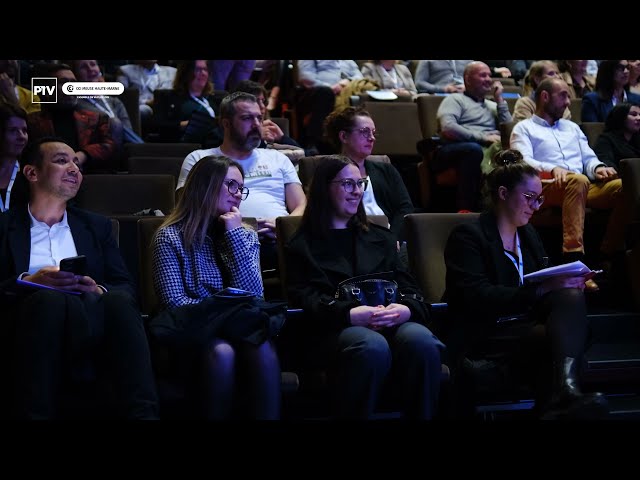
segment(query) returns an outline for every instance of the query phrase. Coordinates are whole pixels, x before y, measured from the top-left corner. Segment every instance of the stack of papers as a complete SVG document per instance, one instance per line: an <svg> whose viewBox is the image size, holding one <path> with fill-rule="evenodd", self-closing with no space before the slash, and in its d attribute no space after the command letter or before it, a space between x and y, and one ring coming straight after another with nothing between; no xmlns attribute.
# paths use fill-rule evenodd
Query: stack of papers
<svg viewBox="0 0 640 480"><path fill-rule="evenodd" d="M366 92L370 97L376 100L395 100L399 97L398 96L390 90L380 90L376 91L374 90L370 90Z"/></svg>
<svg viewBox="0 0 640 480"><path fill-rule="evenodd" d="M578 276L583 275L591 271L583 262L579 261L560 265L540 270L524 275L524 280L531 282L540 282L552 277L561 276Z"/></svg>

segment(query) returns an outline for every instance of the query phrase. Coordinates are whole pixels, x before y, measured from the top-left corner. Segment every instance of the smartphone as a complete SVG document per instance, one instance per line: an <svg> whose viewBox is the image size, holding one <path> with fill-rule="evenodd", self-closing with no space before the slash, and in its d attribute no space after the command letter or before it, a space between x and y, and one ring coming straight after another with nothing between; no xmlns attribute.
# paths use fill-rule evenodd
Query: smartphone
<svg viewBox="0 0 640 480"><path fill-rule="evenodd" d="M87 260L85 255L80 255L78 256L65 258L61 260L59 266L60 270L65 271L71 272L77 275L86 275L87 267Z"/></svg>

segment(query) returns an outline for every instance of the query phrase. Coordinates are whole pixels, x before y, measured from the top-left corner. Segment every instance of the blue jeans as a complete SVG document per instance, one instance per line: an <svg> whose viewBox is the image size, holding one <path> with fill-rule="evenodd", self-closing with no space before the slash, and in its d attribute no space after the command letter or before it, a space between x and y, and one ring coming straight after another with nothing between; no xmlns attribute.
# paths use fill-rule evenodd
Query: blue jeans
<svg viewBox="0 0 640 480"><path fill-rule="evenodd" d="M374 411L384 379L390 374L400 398L405 416L416 419L431 419L435 413L439 396L441 377L441 365L440 350L445 347L426 326L409 321L396 327L385 329L378 332L365 327L357 326L348 327L340 332L335 339L337 359L334 396L336 413L339 418L370 418Z"/></svg>

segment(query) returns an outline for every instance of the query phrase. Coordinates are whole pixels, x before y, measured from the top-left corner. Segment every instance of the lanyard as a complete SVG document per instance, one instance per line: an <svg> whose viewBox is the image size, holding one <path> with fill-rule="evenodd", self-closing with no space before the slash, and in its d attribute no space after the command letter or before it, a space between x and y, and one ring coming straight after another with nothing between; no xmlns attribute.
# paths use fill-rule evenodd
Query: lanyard
<svg viewBox="0 0 640 480"><path fill-rule="evenodd" d="M111 119L112 118L116 117L113 111L106 100L103 97L98 99L102 101L100 103L93 98L88 98L86 99L104 113L108 115Z"/></svg>
<svg viewBox="0 0 640 480"><path fill-rule="evenodd" d="M516 230L515 242L516 244L516 250L517 258L513 256L511 252L504 250L505 255L511 260L519 275L519 285L523 285L523 264L519 236Z"/></svg>
<svg viewBox="0 0 640 480"><path fill-rule="evenodd" d="M1 197L0 198L0 211L6 211L9 207L11 191L19 168L19 162L16 160L13 170L7 189L5 201L6 202L6 206Z"/></svg>
<svg viewBox="0 0 640 480"><path fill-rule="evenodd" d="M215 114L207 99L203 97L202 99L199 98L192 94L190 94L191 98L203 107L209 114L213 119L215 116Z"/></svg>

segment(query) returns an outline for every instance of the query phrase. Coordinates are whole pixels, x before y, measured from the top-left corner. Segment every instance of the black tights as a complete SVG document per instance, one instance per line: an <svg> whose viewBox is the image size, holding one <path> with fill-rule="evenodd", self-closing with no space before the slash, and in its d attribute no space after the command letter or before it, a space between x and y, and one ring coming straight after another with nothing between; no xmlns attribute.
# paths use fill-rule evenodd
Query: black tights
<svg viewBox="0 0 640 480"><path fill-rule="evenodd" d="M230 418L234 404L234 392L236 388L236 379L238 379L239 387L244 390L249 418L260 420L272 420L279 419L281 402L281 382L279 361L273 345L268 341L258 345L247 343L231 344L221 339L213 339L203 357L203 397L205 418L212 420L221 420ZM236 376L236 368L242 372L241 376Z"/></svg>

